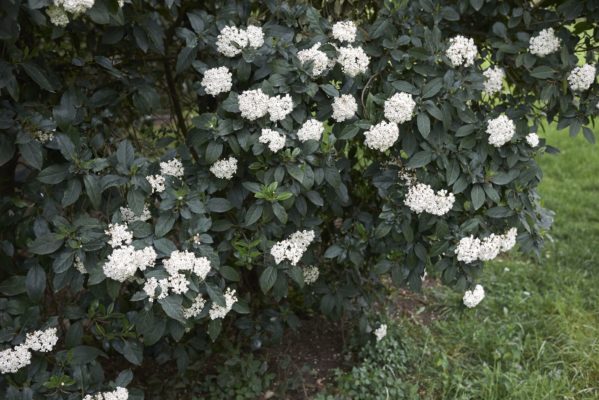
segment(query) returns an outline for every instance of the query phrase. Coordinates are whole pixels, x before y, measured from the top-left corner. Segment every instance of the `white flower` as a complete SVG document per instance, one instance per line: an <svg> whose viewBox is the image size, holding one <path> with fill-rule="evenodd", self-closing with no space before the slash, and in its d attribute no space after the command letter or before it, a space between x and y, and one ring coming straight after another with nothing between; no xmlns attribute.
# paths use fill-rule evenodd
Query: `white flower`
<svg viewBox="0 0 599 400"><path fill-rule="evenodd" d="M82 274L86 274L88 272L86 269L84 264L78 255L76 255L74 259L74 266L77 271Z"/></svg>
<svg viewBox="0 0 599 400"><path fill-rule="evenodd" d="M246 28L246 33L250 47L257 49L263 46L264 42L264 34L262 29L263 28L251 25Z"/></svg>
<svg viewBox="0 0 599 400"><path fill-rule="evenodd" d="M531 132L526 136L526 140L528 144L532 147L537 147L539 144L539 138L537 134L533 132Z"/></svg>
<svg viewBox="0 0 599 400"><path fill-rule="evenodd" d="M204 89L206 93L212 96L216 96L221 93L225 93L230 91L232 87L232 74L227 67L223 67L213 68L206 70L202 79L201 84Z"/></svg>
<svg viewBox="0 0 599 400"><path fill-rule="evenodd" d="M114 391L99 393L94 394L96 395L86 395L82 400L128 400L128 389L121 387L117 387Z"/></svg>
<svg viewBox="0 0 599 400"><path fill-rule="evenodd" d="M27 333L26 338L24 345L31 350L41 352L48 352L52 351L58 340L57 331L58 330L54 327L47 329L43 331L36 331Z"/></svg>
<svg viewBox="0 0 599 400"><path fill-rule="evenodd" d="M168 259L163 260L164 269L172 276L177 276L182 271L189 271L203 280L205 279L211 268L211 264L207 257L197 257L194 253L187 251L182 251L176 250L171 253Z"/></svg>
<svg viewBox="0 0 599 400"><path fill-rule="evenodd" d="M270 97L268 101L268 112L270 117L270 121L275 122L285 119L287 115L293 111L293 101L290 95L287 94L284 96L277 95L279 96Z"/></svg>
<svg viewBox="0 0 599 400"><path fill-rule="evenodd" d="M268 148L274 153L276 153L280 150L284 148L286 139L285 135L275 130L265 128L261 130L261 134L259 138L259 142L264 144L268 144Z"/></svg>
<svg viewBox="0 0 599 400"><path fill-rule="evenodd" d="M484 77L486 78L484 84L484 92L491 95L502 90L503 84L503 80L505 77L505 73L503 69L499 67L495 66L488 69L483 72Z"/></svg>
<svg viewBox="0 0 599 400"><path fill-rule="evenodd" d="M245 91L238 96L238 103L241 116L249 120L255 120L262 117L268 113L269 109L269 102L270 98L260 89L253 90L249 90Z"/></svg>
<svg viewBox="0 0 599 400"><path fill-rule="evenodd" d="M297 133L298 138L301 142L305 142L309 140L314 140L319 141L324 131L324 124L321 122L314 119L308 119L301 127Z"/></svg>
<svg viewBox="0 0 599 400"><path fill-rule="evenodd" d="M409 121L413 118L414 111L416 104L412 97L412 95L404 92L400 92L395 94L384 102L384 116L390 121L399 124Z"/></svg>
<svg viewBox="0 0 599 400"><path fill-rule="evenodd" d="M499 253L508 251L512 249L516 242L517 232L517 228L512 228L502 235L498 235L492 234L481 240L472 236L462 238L455 249L455 253L459 261L469 264L478 260L483 261L488 261L496 258Z"/></svg>
<svg viewBox="0 0 599 400"><path fill-rule="evenodd" d="M151 218L151 214L147 204L145 204L142 212L140 215L136 215L132 210L127 207L120 207L121 216L124 222L129 223L137 221L146 221Z"/></svg>
<svg viewBox="0 0 599 400"><path fill-rule="evenodd" d="M502 241L501 242L501 250L502 252L506 252L510 250L514 247L516 243L517 233L517 228L512 228L507 232L501 236Z"/></svg>
<svg viewBox="0 0 599 400"><path fill-rule="evenodd" d="M211 308L209 312L210 317L212 320L224 318L232 308L235 303L237 302L236 291L228 287L225 293L224 292L225 303L224 307L217 304L213 303Z"/></svg>
<svg viewBox="0 0 599 400"><path fill-rule="evenodd" d="M52 132L44 132L40 130L38 130L32 135L35 140L42 144L46 144L54 139L54 133Z"/></svg>
<svg viewBox="0 0 599 400"><path fill-rule="evenodd" d="M385 324L381 324L374 332L377 342L382 340L387 334L387 325Z"/></svg>
<svg viewBox="0 0 599 400"><path fill-rule="evenodd" d="M169 276L168 281L168 285L171 291L176 294L185 294L189 290L189 286L191 283L189 279L183 274L178 273L173 275Z"/></svg>
<svg viewBox="0 0 599 400"><path fill-rule="evenodd" d="M495 259L500 252L502 247L503 239L501 236L496 236L494 233L483 239L480 244L479 252L478 257L480 261L489 261Z"/></svg>
<svg viewBox="0 0 599 400"><path fill-rule="evenodd" d="M222 159L215 162L210 168L210 172L218 178L221 179L225 179L229 180L233 178L237 170L237 163L238 163L237 159L233 157L229 157L228 159Z"/></svg>
<svg viewBox="0 0 599 400"><path fill-rule="evenodd" d="M317 43L309 49L302 50L297 53L298 58L302 64L302 65L308 62L312 62L312 75L316 77L321 75L328 68L330 61L327 56L323 51L319 50L321 43Z"/></svg>
<svg viewBox="0 0 599 400"><path fill-rule="evenodd" d="M319 269L315 266L308 266L303 269L303 276L304 282L306 285L310 285L314 283L318 279L319 275Z"/></svg>
<svg viewBox="0 0 599 400"><path fill-rule="evenodd" d="M537 36L531 38L529 42L529 52L534 55L542 57L555 52L559 50L561 44L561 40L555 35L553 28L548 28L539 32Z"/></svg>
<svg viewBox="0 0 599 400"><path fill-rule="evenodd" d="M30 364L31 362L31 353L25 343L17 346L0 351L0 373L3 374L12 373L16 373L20 369Z"/></svg>
<svg viewBox="0 0 599 400"><path fill-rule="evenodd" d="M462 238L456 247L455 252L457 255L457 260L468 264L478 260L480 249L481 244L480 239L476 238L472 235L471 236Z"/></svg>
<svg viewBox="0 0 599 400"><path fill-rule="evenodd" d="M592 65L588 64L584 64L583 66L574 68L570 73L567 79L568 79L569 84L572 91L583 91L588 89L592 85L596 78L596 67Z"/></svg>
<svg viewBox="0 0 599 400"><path fill-rule="evenodd" d="M137 250L132 246L125 246L113 250L103 267L103 271L106 277L110 278L117 281L122 282L134 276L134 275L138 269L143 271L148 267L153 267L157 256L155 250L151 247L147 247L141 250Z"/></svg>
<svg viewBox="0 0 599 400"><path fill-rule="evenodd" d="M394 123L384 121L371 127L371 129L365 132L365 143L367 147L383 152L389 149L396 142L399 137L399 127Z"/></svg>
<svg viewBox="0 0 599 400"><path fill-rule="evenodd" d="M165 162L160 162L161 176L173 176L178 178L183 177L184 173L184 169L182 164L180 160L175 158Z"/></svg>
<svg viewBox="0 0 599 400"><path fill-rule="evenodd" d="M0 374L15 373L20 369L30 364L32 355L30 350L41 352L48 352L52 351L58 340L56 328L49 328L45 330L27 333L25 342L12 348L8 348L0 352Z"/></svg>
<svg viewBox="0 0 599 400"><path fill-rule="evenodd" d="M351 77L354 77L359 74L366 72L369 64L369 58L361 47L356 47L348 46L346 47L340 47L338 50L339 53L337 61L341 66L344 73Z"/></svg>
<svg viewBox="0 0 599 400"><path fill-rule="evenodd" d="M434 215L441 216L449 212L452 208L455 201L455 196L445 190L441 190L435 193L431 186L422 183L418 183L409 187L408 192L403 203L407 206L414 212L418 214L425 212Z"/></svg>
<svg viewBox="0 0 599 400"><path fill-rule="evenodd" d="M332 31L333 37L337 40L341 42L347 42L351 43L355 41L356 37L357 28L353 21L341 21L333 24Z"/></svg>
<svg viewBox="0 0 599 400"><path fill-rule="evenodd" d="M156 297L156 290L158 287L158 280L154 277L150 277L152 278L147 279L143 287L143 291L146 293L149 298L149 302L153 302L155 297Z"/></svg>
<svg viewBox="0 0 599 400"><path fill-rule="evenodd" d="M357 103L354 97L348 94L344 94L339 97L334 98L332 105L333 112L332 117L335 121L340 122L350 119L354 117L357 111L358 107Z"/></svg>
<svg viewBox="0 0 599 400"><path fill-rule="evenodd" d="M309 231L305 230L303 231L298 231L293 234L287 239L275 243L271 249L270 253L274 258L277 265L286 259L293 265L297 265L297 264L310 244L314 239L315 235L313 230Z"/></svg>
<svg viewBox="0 0 599 400"><path fill-rule="evenodd" d="M183 310L183 314L184 318L188 319L196 317L201 313L205 306L206 302L204 298L200 295L198 294L194 300L194 301L190 307Z"/></svg>
<svg viewBox="0 0 599 400"><path fill-rule="evenodd" d="M446 51L446 55L449 59L452 66L457 67L462 65L466 67L470 66L474 64L474 60L477 54L478 50L472 38L467 38L461 35L457 35L457 36L449 40L449 46Z"/></svg>
<svg viewBox="0 0 599 400"><path fill-rule="evenodd" d="M475 307L484 299L485 295L484 289L482 285L477 284L474 290L469 290L464 293L463 299L463 303L466 307L471 308Z"/></svg>
<svg viewBox="0 0 599 400"><path fill-rule="evenodd" d="M55 0L54 3L57 6L64 8L64 10L68 12L76 15L85 13L86 11L94 6L95 0Z"/></svg>
<svg viewBox="0 0 599 400"><path fill-rule="evenodd" d="M164 176L160 175L148 175L150 176L146 176L146 179L149 183L152 189L152 193L156 192L159 193L163 192L166 189L165 184L165 180Z"/></svg>
<svg viewBox="0 0 599 400"><path fill-rule="evenodd" d="M498 118L492 119L487 122L487 127L486 131L489 135L488 142L492 145L496 147L500 147L505 144L511 140L515 133L515 125L513 121L505 115L500 115Z"/></svg>
<svg viewBox="0 0 599 400"><path fill-rule="evenodd" d="M231 26L225 26L220 32L217 38L216 45L218 53L219 52L227 57L233 57L241 53L242 49L248 45L248 36L246 31L238 29L237 27Z"/></svg>
<svg viewBox="0 0 599 400"><path fill-rule="evenodd" d="M128 245L132 243L133 235L128 229L127 225L123 224L109 224L108 229L104 233L112 238L107 243L113 248L119 247L124 245Z"/></svg>
<svg viewBox="0 0 599 400"><path fill-rule="evenodd" d="M53 4L46 9L46 13L50 19L50 22L54 25L60 27L64 27L68 25L69 21L68 16L66 12L62 7L58 7Z"/></svg>

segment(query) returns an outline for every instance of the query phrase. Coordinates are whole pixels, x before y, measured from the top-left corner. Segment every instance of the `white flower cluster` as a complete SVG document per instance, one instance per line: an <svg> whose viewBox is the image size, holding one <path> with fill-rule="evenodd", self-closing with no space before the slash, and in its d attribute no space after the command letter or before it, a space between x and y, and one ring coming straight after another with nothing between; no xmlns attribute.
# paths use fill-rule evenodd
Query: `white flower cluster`
<svg viewBox="0 0 599 400"><path fill-rule="evenodd" d="M133 235L128 229L127 225L123 224L109 224L108 229L104 233L112 238L107 242L112 248L116 248L124 245L128 245L132 243Z"/></svg>
<svg viewBox="0 0 599 400"><path fill-rule="evenodd" d="M529 52L540 57L544 57L549 54L553 53L559 50L561 44L561 40L555 35L553 28L548 28L540 31L538 35L531 38L529 42Z"/></svg>
<svg viewBox="0 0 599 400"><path fill-rule="evenodd" d="M94 6L95 0L54 0L54 5L61 8L70 13L76 15L82 14L86 12L86 11Z"/></svg>
<svg viewBox="0 0 599 400"><path fill-rule="evenodd" d="M305 121L297 133L298 138L301 142L305 142L309 140L314 140L319 141L324 131L324 124L318 120L312 119Z"/></svg>
<svg viewBox="0 0 599 400"><path fill-rule="evenodd" d="M275 122L285 119L293 110L293 100L289 94L282 96L280 95L271 97L266 94L260 89L243 91L238 97L238 105L242 117L252 121L269 114L271 122Z"/></svg>
<svg viewBox="0 0 599 400"><path fill-rule="evenodd" d="M256 89L254 90L249 90L245 91L238 96L238 105L242 117L251 120L255 120L264 116L268 113L270 97L260 89Z"/></svg>
<svg viewBox="0 0 599 400"><path fill-rule="evenodd" d="M157 255L153 247L149 246L137 251L133 246L129 245L128 246L120 247L113 250L103 267L103 271L106 277L121 282L123 282L132 277L138 269L143 271L147 268L153 267L155 263Z"/></svg>
<svg viewBox="0 0 599 400"><path fill-rule="evenodd" d="M209 311L209 315L212 320L224 318L232 308L237 301L236 291L228 287L224 294L225 302L225 307L221 306L213 302L211 309Z"/></svg>
<svg viewBox="0 0 599 400"><path fill-rule="evenodd" d="M467 67L473 65L476 56L478 52L478 50L472 38L467 38L461 35L457 35L449 40L449 46L446 51L446 55L449 59L453 67L463 66Z"/></svg>
<svg viewBox="0 0 599 400"><path fill-rule="evenodd" d="M356 38L357 28L353 21L339 21L334 24L332 28L332 33L334 38L340 42L344 42L353 43Z"/></svg>
<svg viewBox="0 0 599 400"><path fill-rule="evenodd" d="M60 27L64 27L68 25L69 21L68 15L65 10L61 7L56 6L52 5L46 9L46 13L50 19L50 22L54 25Z"/></svg>
<svg viewBox="0 0 599 400"><path fill-rule="evenodd" d="M52 132L44 132L40 130L37 130L33 135L34 139L40 143L45 144L53 140L54 138L54 133Z"/></svg>
<svg viewBox="0 0 599 400"><path fill-rule="evenodd" d="M175 158L165 162L160 162L161 176L173 176L179 178L183 177L184 173L184 169L182 164L180 160Z"/></svg>
<svg viewBox="0 0 599 400"><path fill-rule="evenodd" d="M210 168L210 172L218 178L221 179L225 179L229 180L233 178L237 170L238 160L232 156L227 159L222 159L215 162Z"/></svg>
<svg viewBox="0 0 599 400"><path fill-rule="evenodd" d="M82 400L128 400L129 394L127 389L122 387L117 387L114 391L98 393L94 395L86 395Z"/></svg>
<svg viewBox="0 0 599 400"><path fill-rule="evenodd" d="M196 276L203 282L211 269L210 261L205 257L197 257L193 252L176 250L171 253L168 259L163 260L163 267L170 276L159 280L154 277L147 279L142 290L148 295L150 303L157 299L162 299L167 297L170 291L176 294L185 294L189 289L190 281L185 272L189 273ZM155 291L160 288L159 294Z"/></svg>
<svg viewBox="0 0 599 400"><path fill-rule="evenodd" d="M592 85L596 78L596 67L592 65L588 64L584 64L583 66L574 68L570 73L567 79L568 79L569 84L572 91L583 91L588 89Z"/></svg>
<svg viewBox="0 0 599 400"><path fill-rule="evenodd" d="M475 307L484 299L485 295L483 286L477 284L473 290L469 290L464 293L463 299L463 303L466 307L471 308Z"/></svg>
<svg viewBox="0 0 599 400"><path fill-rule="evenodd" d="M74 258L74 266L77 271L82 274L84 274L88 273L88 272L83 262L77 254Z"/></svg>
<svg viewBox="0 0 599 400"><path fill-rule="evenodd" d="M30 364L32 355L28 348L23 344L1 351L0 354L0 373L3 374L12 373L16 373L20 369Z"/></svg>
<svg viewBox="0 0 599 400"><path fill-rule="evenodd" d="M128 224L129 223L137 221L146 221L151 218L151 214L147 204L145 204L142 212L140 215L136 215L130 208L126 207L120 207L121 216L124 222Z"/></svg>
<svg viewBox="0 0 599 400"><path fill-rule="evenodd" d="M539 138L537 134L533 132L531 132L526 136L526 140L528 144L532 147L537 147L539 144Z"/></svg>
<svg viewBox="0 0 599 400"><path fill-rule="evenodd" d="M261 27L253 26L248 26L246 30L238 28L234 26L225 26L220 32L217 38L216 45L218 51L227 57L234 57L242 52L242 48L250 47L256 49L260 48L264 43L264 34Z"/></svg>
<svg viewBox="0 0 599 400"><path fill-rule="evenodd" d="M387 334L387 325L385 324L381 324L374 332L377 342L382 340Z"/></svg>
<svg viewBox="0 0 599 400"><path fill-rule="evenodd" d="M308 285L310 285L317 281L317 280L319 276L319 271L318 267L314 266L308 266L303 269L303 275L304 283Z"/></svg>
<svg viewBox="0 0 599 400"><path fill-rule="evenodd" d="M178 178L183 177L184 173L184 169L182 164L180 160L174 158L170 160L165 162L160 162L161 175L149 175L145 177L151 187L153 193L159 193L163 192L166 188L166 176L172 176Z"/></svg>
<svg viewBox="0 0 599 400"><path fill-rule="evenodd" d="M292 265L297 265L297 264L310 244L315 239L315 233L311 230L305 230L303 231L298 231L294 233L287 239L277 242L271 249L270 253L274 257L276 264L278 264L287 259Z"/></svg>
<svg viewBox="0 0 599 400"><path fill-rule="evenodd" d="M512 228L502 235L492 234L481 240L472 235L461 239L455 251L458 260L468 264L478 260L483 261L488 261L494 259L501 252L505 252L511 250L514 246L516 242L517 232L517 228Z"/></svg>
<svg viewBox="0 0 599 400"><path fill-rule="evenodd" d="M188 271L200 278L201 280L205 279L211 269L211 264L208 258L204 257L197 257L194 253L187 251L182 251L176 250L171 253L169 258L163 261L163 265L166 271L172 276L178 275L183 271Z"/></svg>
<svg viewBox="0 0 599 400"><path fill-rule="evenodd" d="M383 152L389 149L396 142L399 137L399 129L396 124L384 121L372 126L368 131L364 132L365 138L364 144L368 147Z"/></svg>
<svg viewBox="0 0 599 400"><path fill-rule="evenodd" d="M150 176L146 176L146 179L149 183L152 189L152 193L157 192L155 193L160 193L164 191L166 189L164 176L160 175L148 175Z"/></svg>
<svg viewBox="0 0 599 400"><path fill-rule="evenodd" d="M354 77L361 73L365 73L368 67L370 59L363 49L360 47L346 46L348 47L340 47L338 50L337 62L341 65L342 71L350 77Z"/></svg>
<svg viewBox="0 0 599 400"><path fill-rule="evenodd" d="M285 94L285 96L281 96L281 95L270 97L268 101L268 110L270 121L275 122L285 119L293 110L293 100L289 94Z"/></svg>
<svg viewBox="0 0 599 400"><path fill-rule="evenodd" d="M358 108L357 102L353 96L348 94L344 94L334 99L332 105L332 111L333 109L332 117L335 121L340 122L353 118L357 112Z"/></svg>
<svg viewBox="0 0 599 400"><path fill-rule="evenodd" d="M399 124L409 121L413 118L414 111L416 104L412 97L412 95L404 92L400 92L395 94L384 102L384 116L390 121Z"/></svg>
<svg viewBox="0 0 599 400"><path fill-rule="evenodd" d="M183 310L183 314L184 318L188 319L197 317L202 311L205 307L206 301L202 296L198 294L194 300L194 301L191 306Z"/></svg>
<svg viewBox="0 0 599 400"><path fill-rule="evenodd" d="M429 185L422 183L418 183L409 187L408 192L404 201L405 205L409 207L412 211L418 214L425 212L437 216L441 216L449 212L452 208L455 201L455 197L453 193L450 193L445 190L441 190L436 192Z"/></svg>
<svg viewBox="0 0 599 400"><path fill-rule="evenodd" d="M496 66L487 69L483 73L484 77L486 78L484 84L484 92L491 95L502 90L503 85L503 81L505 77L505 71L501 68Z"/></svg>
<svg viewBox="0 0 599 400"><path fill-rule="evenodd" d="M492 119L487 122L487 127L486 131L489 135L488 142L492 145L496 147L500 147L505 144L511 140L515 133L515 125L513 121L505 115L500 115L498 118Z"/></svg>
<svg viewBox="0 0 599 400"><path fill-rule="evenodd" d="M105 232L111 238L107 243L113 248L113 252L108 256L108 259L103 268L104 273L107 277L120 282L123 282L134 275L137 269L143 270L154 265L157 255L153 247L147 247L141 250L137 250L131 245L133 236L125 224L110 224Z"/></svg>
<svg viewBox="0 0 599 400"><path fill-rule="evenodd" d="M216 96L221 93L225 93L230 91L232 87L232 74L227 67L224 66L216 68L212 68L205 71L201 84L204 89L206 93L212 96Z"/></svg>
<svg viewBox="0 0 599 400"><path fill-rule="evenodd" d="M284 148L286 139L285 135L275 130L265 128L261 130L261 134L259 138L259 142L264 144L268 144L268 148L274 153L276 153L280 150Z"/></svg>
<svg viewBox="0 0 599 400"><path fill-rule="evenodd" d="M20 369L30 364L32 355L30 351L47 352L51 352L58 340L56 328L49 328L43 331L36 331L27 333L25 342L19 345L0 351L0 374L15 373Z"/></svg>
<svg viewBox="0 0 599 400"><path fill-rule="evenodd" d="M326 71L329 66L331 62L327 56L323 51L319 50L321 43L319 42L314 45L309 49L305 49L298 52L297 56L300 61L302 65L308 62L312 62L312 75L316 77L322 75Z"/></svg>
<svg viewBox="0 0 599 400"><path fill-rule="evenodd" d="M36 331L27 333L25 342L24 344L28 349L39 352L48 352L52 351L58 340L57 332L56 328L52 327L42 331Z"/></svg>

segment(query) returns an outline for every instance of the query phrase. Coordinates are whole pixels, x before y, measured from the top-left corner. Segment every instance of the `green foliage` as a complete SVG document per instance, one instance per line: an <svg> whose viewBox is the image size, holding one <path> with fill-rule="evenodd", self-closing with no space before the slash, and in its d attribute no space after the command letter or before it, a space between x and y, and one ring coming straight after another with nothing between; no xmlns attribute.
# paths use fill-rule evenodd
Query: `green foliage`
<svg viewBox="0 0 599 400"><path fill-rule="evenodd" d="M597 218L597 210L594 205L599 189L593 183L599 168L599 154L581 138L572 141L551 128L546 137L548 142L560 147L563 154L540 159L546 174L540 190L549 206L557 211L552 243L544 250L542 265L518 257L491 263L483 274L487 298L474 310L463 310L458 296L447 290L429 289L424 291L426 303L424 313L436 314L438 319L429 325L415 324L411 318L402 318L390 326L387 338L377 344L371 343L365 349L365 360L348 373L339 374L329 398L354 398L350 394L362 389L363 382L357 380L358 372L368 371L379 382L378 398L385 398L385 388L390 391L415 385L420 388L419 396L406 396L397 398L446 399L535 399L540 398L589 399L597 398L596 380L599 375L599 363L593 355L597 350L598 322L596 312L598 276L592 268L597 265L597 252L591 244L599 240L599 227L586 222ZM375 365L371 362L370 352L396 346L396 342L401 342L403 368L392 374L382 362ZM385 377L394 377L387 382Z"/></svg>
<svg viewBox="0 0 599 400"><path fill-rule="evenodd" d="M84 14L71 14L65 28L49 22L50 1L1 1L0 118L0 260L0 312L2 349L20 344L28 332L43 326L57 326L60 340L54 352L35 355L31 365L15 374L0 375L0 389L7 400L31 398L78 399L83 395L130 384L117 374L139 365L174 363L184 373L190 361L218 348L223 337L260 346L298 324L298 314L313 308L332 318L358 317L385 293L380 280L389 276L396 285L419 289L425 268L438 272L446 283L462 290L476 282L482 264L459 264L453 252L463 236L483 236L517 226L521 250L538 254L552 215L541 207L536 189L543 175L532 155L553 149L543 142L535 151L523 139L546 119L594 141L589 124L597 109L597 83L584 93L571 93L566 78L580 58L595 63L597 3L593 1L548 1L539 6L513 1L434 1L368 2L365 11L336 2L319 11L303 2L216 1L200 5L181 1L98 0ZM312 77L310 65L302 65L296 53L319 42L330 58L339 52L330 42L331 21L322 15L353 16L359 28L355 44L370 57L368 72L349 78L337 64L321 77ZM157 264L122 282L105 277L104 267L112 250L105 232L110 223L124 223L123 206L139 216L147 203L150 219L129 222L135 249L154 248ZM260 88L269 96L289 94L293 99L293 112L278 124L286 134L286 148L275 154L259 141L260 129L275 127L266 117L251 121L240 117L238 98L243 91ZM176 249L209 259L212 268L205 279L191 279L188 290L152 302L142 288L147 280L167 278L163 263ZM412 94L416 103L415 118L401 125L400 138L386 154L365 147L363 132L383 120L384 101L400 90ZM421 182L456 194L455 207L446 215L414 214L404 203L407 188L397 175L407 169ZM217 52L215 42L224 26L262 25L266 42L258 49L246 47L231 59ZM270 253L273 244L300 230L314 230L316 237L299 264L276 263ZM459 34L474 38L480 53L474 66L452 68L445 54L449 38ZM504 112L516 122L516 134L510 143L498 149L488 144L484 122ZM554 27L562 41L561 52L540 59L527 52L528 38L547 27ZM200 82L208 69L224 65L233 73L231 93L209 97ZM509 90L493 97L483 95L482 67L491 64L505 68ZM146 177L160 173L160 162L180 158L185 171L182 179L166 176L164 192L154 193ZM330 105L337 94L351 94L359 103L357 118L334 124ZM322 140L299 141L296 132L309 117L325 123ZM236 157L239 166L232 180L218 179L209 171L215 160ZM238 299L227 319L211 318L208 311L226 305L227 288L235 288ZM321 274L314 285L305 285L301 268L317 264ZM184 317L198 295L207 302L198 316ZM130 398L141 398L142 391L130 390Z"/></svg>

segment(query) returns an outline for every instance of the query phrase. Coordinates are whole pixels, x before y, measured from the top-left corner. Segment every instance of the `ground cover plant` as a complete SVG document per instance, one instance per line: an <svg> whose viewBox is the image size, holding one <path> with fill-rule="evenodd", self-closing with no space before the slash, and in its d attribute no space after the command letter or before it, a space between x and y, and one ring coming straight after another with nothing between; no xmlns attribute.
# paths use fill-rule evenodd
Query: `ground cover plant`
<svg viewBox="0 0 599 400"><path fill-rule="evenodd" d="M217 2L82 0L11 0L1 2L0 119L1 232L0 311L0 389L6 399L134 399L155 396L143 377L151 371L183 375L232 348L256 350L281 337L286 328L297 328L301 318L320 313L331 319L354 321L357 329L373 338L384 338L387 328L366 312L386 295L387 282L418 290L427 271L463 295L463 305L473 308L485 297L479 278L484 263L517 246L522 253L538 256L553 214L542 207L537 188L543 176L534 155L556 151L535 133L546 120L594 142L591 119L599 112L596 77L597 1L534 2L477 0L368 2L360 13L354 4L328 4L318 9L305 2ZM244 358L248 370L262 367ZM187 396L175 386L169 396Z"/></svg>

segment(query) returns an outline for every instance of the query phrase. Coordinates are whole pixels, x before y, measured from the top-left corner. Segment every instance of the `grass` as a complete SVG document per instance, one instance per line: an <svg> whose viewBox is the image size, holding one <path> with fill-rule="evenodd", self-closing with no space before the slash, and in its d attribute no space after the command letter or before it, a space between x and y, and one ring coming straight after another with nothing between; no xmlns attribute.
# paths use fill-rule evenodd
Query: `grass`
<svg viewBox="0 0 599 400"><path fill-rule="evenodd" d="M320 395L322 399L358 398L363 399L522 399L599 399L599 208L599 148L588 144L582 137L571 138L564 132L550 131L545 135L549 143L561 149L561 154L539 156L545 175L540 191L546 207L556 212L554 224L540 263L515 255L486 265L481 281L485 287L487 297L477 308L465 311L459 295L438 287L424 291L428 304L424 312L432 310L441 317L430 324L417 323L417 319L406 317L391 322L388 336L377 345L367 346L362 352L363 362L348 373L339 373L330 395Z"/></svg>

